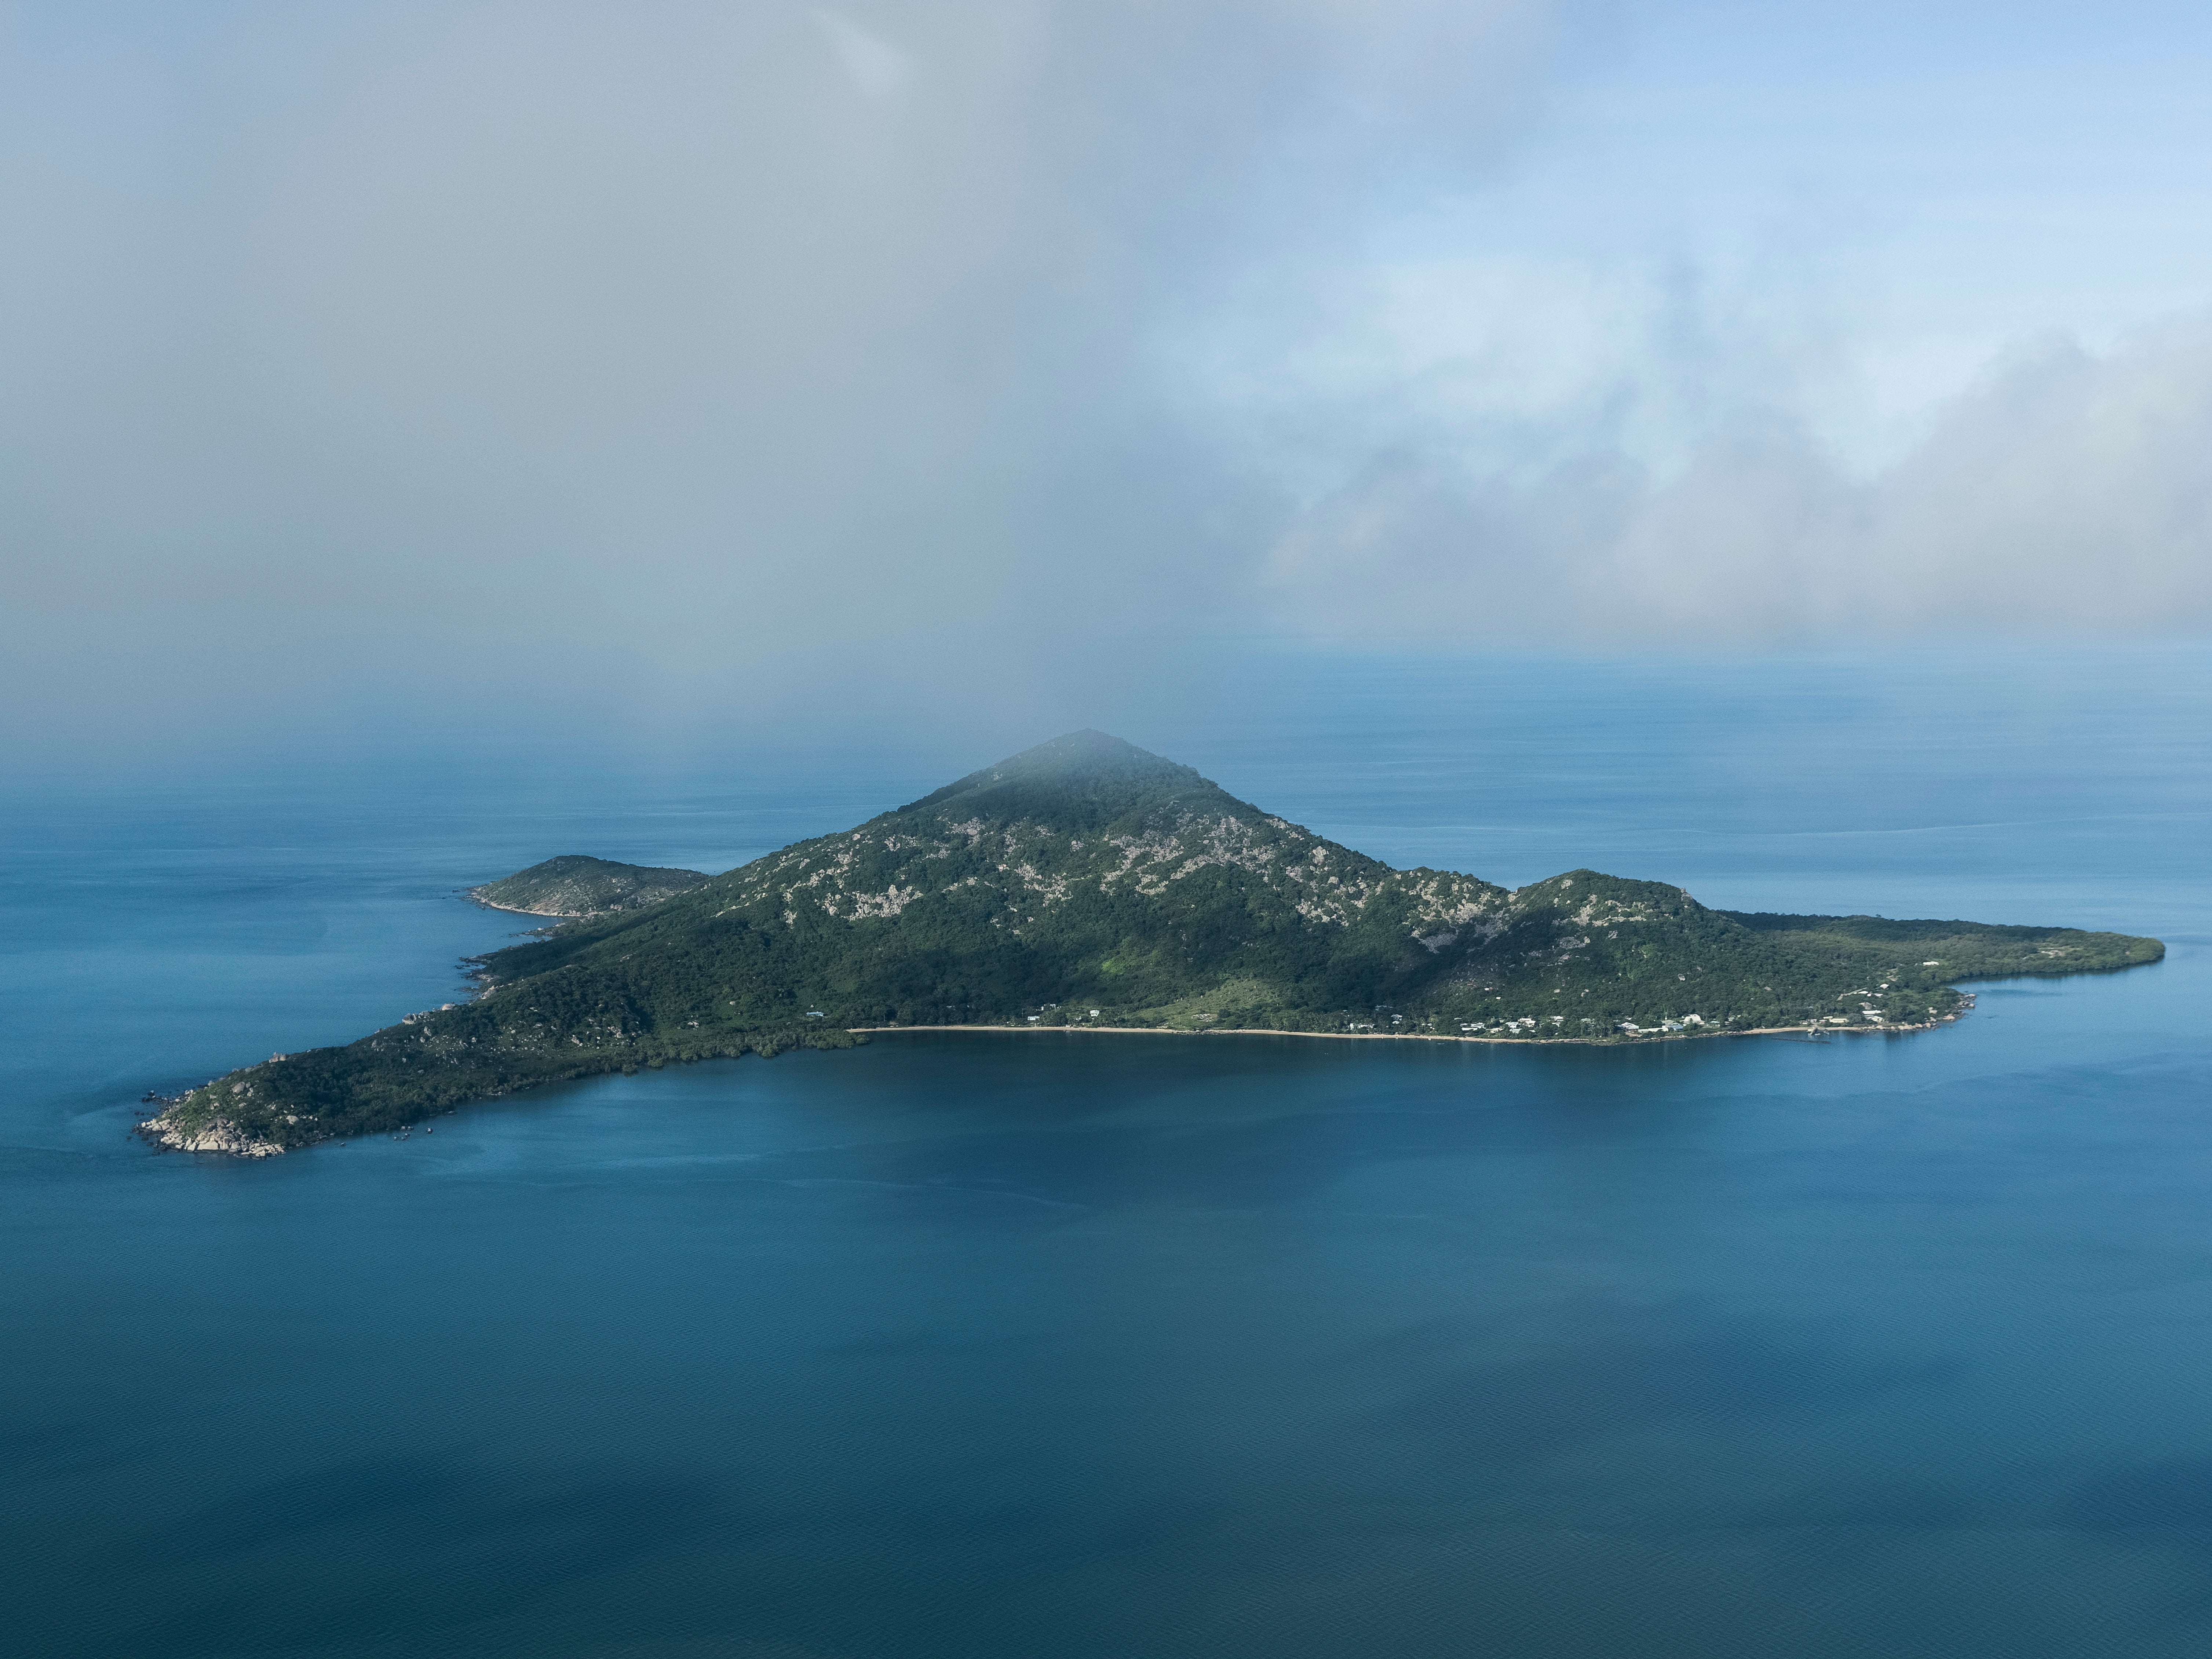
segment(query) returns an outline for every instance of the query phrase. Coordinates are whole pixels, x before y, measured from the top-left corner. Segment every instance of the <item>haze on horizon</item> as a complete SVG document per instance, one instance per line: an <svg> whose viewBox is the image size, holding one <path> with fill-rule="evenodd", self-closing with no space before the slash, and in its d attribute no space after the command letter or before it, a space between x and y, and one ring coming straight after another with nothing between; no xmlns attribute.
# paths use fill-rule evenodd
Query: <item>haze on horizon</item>
<svg viewBox="0 0 2212 1659"><path fill-rule="evenodd" d="M1036 733L1124 720L1256 640L1319 651L1710 653L2212 636L2212 14L2176 4L1753 7L1730 3L1197 0L1180 6L964 0L933 4L240 3L0 6L0 363L9 762L288 742L455 710L513 731L775 720L805 732L907 729L1018 706Z"/></svg>

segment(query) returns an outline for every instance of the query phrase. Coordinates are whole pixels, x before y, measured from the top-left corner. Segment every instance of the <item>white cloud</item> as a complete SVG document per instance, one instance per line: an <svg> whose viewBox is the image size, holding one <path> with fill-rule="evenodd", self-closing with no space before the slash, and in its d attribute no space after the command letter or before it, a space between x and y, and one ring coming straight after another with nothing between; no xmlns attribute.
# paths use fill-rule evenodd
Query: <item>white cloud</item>
<svg viewBox="0 0 2212 1659"><path fill-rule="evenodd" d="M624 8L484 0L462 6L222 7L192 15L151 51L97 27L0 65L0 198L19 256L0 270L0 533L26 637L4 689L36 726L271 717L369 685L498 684L515 701L599 698L610 707L750 708L837 679L854 696L1025 696L1127 641L1223 617L1265 533L1264 492L1223 465L1214 433L1167 408L1152 352L1166 323L1249 261L1329 245L1383 179L1425 157L1455 167L1492 140L1541 40L1540 4L1397 0L1372 9L1242 0L1179 7L1008 0L738 8L694 0Z"/></svg>
<svg viewBox="0 0 2212 1659"><path fill-rule="evenodd" d="M2021 356L1938 416L1924 392L1959 343L1899 349L1825 207L1741 234L1741 259L1619 210L1652 196L1660 163L1606 194L1607 158L1545 173L1599 7L1535 0L844 0L840 5L390 0L306 9L242 0L183 12L157 33L75 8L0 56L0 546L15 630L0 688L20 730L55 742L465 705L651 725L782 708L1060 706L1197 684L1212 667L1179 641L1287 622L1329 638L1644 640L1962 627L2142 629L2203 625L2202 331Z"/></svg>
<svg viewBox="0 0 2212 1659"><path fill-rule="evenodd" d="M888 102L903 91L915 70L910 57L884 38L837 13L818 9L814 15L836 58L859 93L873 102Z"/></svg>
<svg viewBox="0 0 2212 1659"><path fill-rule="evenodd" d="M1850 473L1784 423L1765 437L1709 441L1665 476L1616 446L1567 453L1533 473L1483 466L1494 445L1451 449L1437 431L1427 451L1387 453L1301 514L1273 547L1268 577L1287 619L1325 637L1537 640L1602 647L1917 635L1953 630L2053 635L2204 631L2212 617L2212 319L2147 332L2102 356L2057 338L2009 356L1938 413L1923 441L1870 476Z"/></svg>

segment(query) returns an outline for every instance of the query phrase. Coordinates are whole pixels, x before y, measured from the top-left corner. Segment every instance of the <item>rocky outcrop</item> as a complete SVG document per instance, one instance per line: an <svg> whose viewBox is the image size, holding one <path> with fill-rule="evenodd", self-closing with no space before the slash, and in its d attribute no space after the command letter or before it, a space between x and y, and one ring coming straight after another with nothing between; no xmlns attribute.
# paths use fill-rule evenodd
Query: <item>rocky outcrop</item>
<svg viewBox="0 0 2212 1659"><path fill-rule="evenodd" d="M255 1158L279 1155L286 1149L274 1142L257 1139L227 1119L215 1118L198 1124L179 1122L165 1113L137 1124L137 1132L161 1146L189 1152L218 1153Z"/></svg>

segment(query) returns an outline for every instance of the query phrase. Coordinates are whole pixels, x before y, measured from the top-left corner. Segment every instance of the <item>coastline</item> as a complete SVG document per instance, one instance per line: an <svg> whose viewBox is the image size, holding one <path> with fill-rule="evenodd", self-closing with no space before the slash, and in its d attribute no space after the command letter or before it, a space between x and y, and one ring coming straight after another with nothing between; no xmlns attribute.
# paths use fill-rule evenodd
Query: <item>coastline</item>
<svg viewBox="0 0 2212 1659"><path fill-rule="evenodd" d="M1742 1030L1671 1032L1641 1032L1632 1036L1586 1037L1541 1037L1419 1032L1331 1032L1263 1028L1194 1028L1023 1024L896 1025L842 1028L856 1035L900 1032L976 1032L1014 1035L1087 1033L1186 1036L1238 1035L1362 1041L1452 1042L1527 1046L1607 1046L1722 1037L1784 1036L1802 1040L1820 1040L1836 1036L1892 1035L1932 1030L1942 1023L1955 1023L1956 1015L1928 1022L1848 1027L1795 1025Z"/></svg>
<svg viewBox="0 0 2212 1659"><path fill-rule="evenodd" d="M1195 1028L1026 1024L889 1025L830 1028L849 1039L866 1041L871 1036L902 1032L953 1032L1010 1035L1100 1033L1165 1036L1245 1036L1360 1041L1449 1042L1537 1046L1611 1046L1719 1036L1779 1038L1799 1042L1820 1042L1833 1035L1897 1035L1924 1031L1956 1020L1955 1014L1921 1024L1826 1027L1796 1025L1731 1030L1646 1032L1613 1037L1516 1036L1424 1032L1314 1031L1264 1028ZM132 1133L150 1143L156 1150L260 1158L280 1155L293 1148L258 1137L229 1119L216 1116L197 1127L180 1126L169 1115L186 1097L148 1097L144 1103L158 1103L161 1109L133 1125ZM351 1133L313 1136L304 1146L331 1139L350 1140ZM500 1090L481 1097L495 1099L508 1091ZM627 1063L621 1067L628 1074L637 1068Z"/></svg>
<svg viewBox="0 0 2212 1659"><path fill-rule="evenodd" d="M502 905L482 897L480 889L459 890L459 896L480 908L510 914L532 916L551 921L582 920L595 913L574 913L538 910Z"/></svg>

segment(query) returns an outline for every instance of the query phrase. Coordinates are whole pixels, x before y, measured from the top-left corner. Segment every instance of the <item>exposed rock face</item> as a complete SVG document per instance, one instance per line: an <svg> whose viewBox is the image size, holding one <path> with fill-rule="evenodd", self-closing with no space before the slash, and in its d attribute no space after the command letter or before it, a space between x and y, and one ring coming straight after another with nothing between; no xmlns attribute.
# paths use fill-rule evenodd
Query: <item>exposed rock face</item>
<svg viewBox="0 0 2212 1659"><path fill-rule="evenodd" d="M214 1119L202 1126L179 1125L163 1114L138 1124L137 1132L164 1146L184 1152L216 1153L257 1158L278 1155L287 1149L273 1141L257 1138L227 1119Z"/></svg>
<svg viewBox="0 0 2212 1659"><path fill-rule="evenodd" d="M1477 878L1441 870L1398 871L1235 799L1189 769L1134 750L1096 733L1050 744L1119 765L1119 798L1084 799L1093 811L1071 818L1066 802L1030 787L1040 750L1010 761L867 826L797 844L712 882L718 916L741 913L769 896L780 896L779 913L789 927L811 908L846 921L899 915L919 899L995 899L999 924L1022 931L1041 916L1083 907L1085 898L1171 900L1188 884L1197 905L1212 907L1226 889L1264 909L1278 902L1305 925L1337 931L1389 915L1382 930L1440 951L1467 923L1504 911L1512 895ZM986 819L970 810L978 796L1015 813Z"/></svg>

